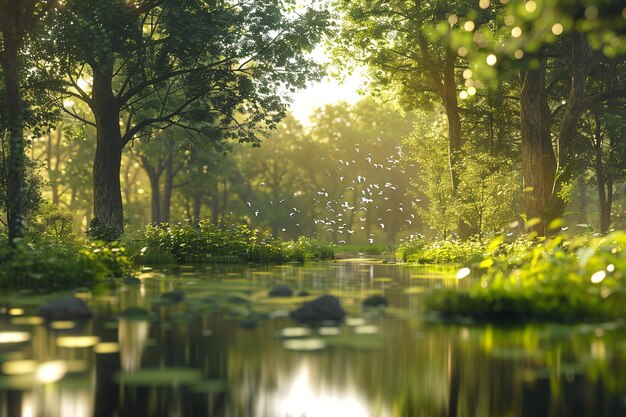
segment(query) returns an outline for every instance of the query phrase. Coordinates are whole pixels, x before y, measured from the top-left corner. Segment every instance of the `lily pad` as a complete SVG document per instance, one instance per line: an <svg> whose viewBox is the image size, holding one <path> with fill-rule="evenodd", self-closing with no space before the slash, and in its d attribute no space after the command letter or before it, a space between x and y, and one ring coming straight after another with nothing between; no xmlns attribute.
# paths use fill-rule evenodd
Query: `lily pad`
<svg viewBox="0 0 626 417"><path fill-rule="evenodd" d="M361 326L366 324L366 320L364 318L356 317L347 317L345 321L348 326Z"/></svg>
<svg viewBox="0 0 626 417"><path fill-rule="evenodd" d="M412 286L404 289L403 292L404 294L409 295L419 294L424 292L427 291L427 288L422 286Z"/></svg>
<svg viewBox="0 0 626 417"><path fill-rule="evenodd" d="M365 335L378 334L379 330L378 326L374 325L359 325L361 326L356 326L354 327L354 331L356 334Z"/></svg>
<svg viewBox="0 0 626 417"><path fill-rule="evenodd" d="M302 337L310 335L311 332L309 328L303 327L289 327L281 330L280 335L285 338L293 338Z"/></svg>
<svg viewBox="0 0 626 417"><path fill-rule="evenodd" d="M318 333L322 336L335 336L340 334L341 332L339 327L322 327L318 328Z"/></svg>
<svg viewBox="0 0 626 417"><path fill-rule="evenodd" d="M120 384L131 386L145 386L149 387L162 386L171 386L187 384L191 384L202 379L202 373L199 369L180 367L172 367L170 368L147 368L141 369L135 372L118 372L115 376L115 381Z"/></svg>
<svg viewBox="0 0 626 417"><path fill-rule="evenodd" d="M384 345L384 338L379 335L368 335L350 334L346 334L325 338L329 346L350 348L360 350L374 350L381 349Z"/></svg>
<svg viewBox="0 0 626 417"><path fill-rule="evenodd" d="M321 350L325 349L327 345L326 341L322 339L310 338L296 338L294 339L288 339L283 342L283 347L288 350L307 351L314 351Z"/></svg>

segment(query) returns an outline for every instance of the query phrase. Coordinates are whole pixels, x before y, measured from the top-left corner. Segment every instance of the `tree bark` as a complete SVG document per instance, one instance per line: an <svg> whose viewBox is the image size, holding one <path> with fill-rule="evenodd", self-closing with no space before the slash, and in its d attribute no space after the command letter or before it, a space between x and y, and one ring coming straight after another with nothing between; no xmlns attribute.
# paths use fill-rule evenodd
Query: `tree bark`
<svg viewBox="0 0 626 417"><path fill-rule="evenodd" d="M123 209L120 179L121 159L123 146L119 121L119 107L113 94L112 85L112 67L105 65L93 69L93 82L91 107L95 118L96 126L96 149L94 158L93 177L94 209L94 217L104 225L122 233L124 228Z"/></svg>
<svg viewBox="0 0 626 417"><path fill-rule="evenodd" d="M26 223L25 212L24 184L25 158L24 150L22 102L19 83L18 62L19 39L16 32L3 32L4 49L0 61L3 69L6 99L6 105L9 130L7 180L7 212L9 231L9 242L13 247L18 239L23 238L25 234Z"/></svg>
<svg viewBox="0 0 626 417"><path fill-rule="evenodd" d="M527 220L538 219L542 222L528 228L540 235L545 235L548 231L549 220L547 216L547 210L553 191L554 181L557 169L557 163L550 136L550 114L547 102L547 95L545 85L545 58L541 58L540 68L534 69L525 69L521 71L521 82L520 105L522 157L522 163L524 195L523 194L524 207Z"/></svg>

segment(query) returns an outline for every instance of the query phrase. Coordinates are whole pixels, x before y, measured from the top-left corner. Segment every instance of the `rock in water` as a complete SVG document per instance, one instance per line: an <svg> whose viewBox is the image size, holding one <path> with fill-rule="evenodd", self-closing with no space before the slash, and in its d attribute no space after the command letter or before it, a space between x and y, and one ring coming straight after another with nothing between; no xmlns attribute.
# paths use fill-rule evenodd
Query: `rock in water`
<svg viewBox="0 0 626 417"><path fill-rule="evenodd" d="M269 297L290 297L293 295L293 291L288 286L284 285L279 285L275 287L269 292Z"/></svg>
<svg viewBox="0 0 626 417"><path fill-rule="evenodd" d="M49 321L62 320L73 320L90 318L93 314L87 305L83 300L73 297L68 297L51 301L39 307L37 314Z"/></svg>
<svg viewBox="0 0 626 417"><path fill-rule="evenodd" d="M161 296L160 302L163 304L173 304L181 302L185 300L186 296L184 292L179 290L175 291L174 291L163 293Z"/></svg>
<svg viewBox="0 0 626 417"><path fill-rule="evenodd" d="M131 275L126 275L123 280L123 281L125 285L134 286L139 285L141 284L141 280Z"/></svg>
<svg viewBox="0 0 626 417"><path fill-rule="evenodd" d="M387 299L380 295L374 295L365 299L362 304L364 308L382 308L386 307L390 304L388 303Z"/></svg>
<svg viewBox="0 0 626 417"><path fill-rule="evenodd" d="M300 308L291 312L290 315L292 319L305 322L332 321L341 321L346 314L344 310L341 308L339 300L335 297L330 295L325 295L302 305Z"/></svg>

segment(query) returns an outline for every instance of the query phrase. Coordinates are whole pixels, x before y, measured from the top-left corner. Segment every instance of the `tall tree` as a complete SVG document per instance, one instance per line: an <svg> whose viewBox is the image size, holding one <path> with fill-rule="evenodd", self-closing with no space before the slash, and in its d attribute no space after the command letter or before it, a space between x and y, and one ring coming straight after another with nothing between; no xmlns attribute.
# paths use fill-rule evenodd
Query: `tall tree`
<svg viewBox="0 0 626 417"><path fill-rule="evenodd" d="M39 68L41 74L63 81L56 84L59 104L64 111L97 129L97 144L93 170L94 216L103 224L120 232L123 228L123 214L119 175L122 150L132 141L157 130L177 126L205 141L221 140L227 137L257 143L284 115L288 93L319 74L319 67L306 55L320 39L327 26L327 13L315 9L297 10L294 1L265 0L261 1L155 0L126 1L122 0L68 0L50 24L50 37L41 43L40 53L52 52L51 61L58 65L44 65ZM62 103L67 96L83 101L91 108L92 116L84 117Z"/></svg>
<svg viewBox="0 0 626 417"><path fill-rule="evenodd" d="M623 103L620 105L614 101L606 105L598 106L585 112L580 132L587 140L591 151L587 153L592 161L591 168L598 194L599 222L599 231L606 234L612 223L612 209L616 189L619 183L624 181L626 174L626 119L626 113Z"/></svg>
<svg viewBox="0 0 626 417"><path fill-rule="evenodd" d="M338 6L345 14L342 25L341 45L337 49L339 56L348 56L368 66L373 86L388 91L406 111L435 104L444 107L447 123L448 154L449 172L454 193L458 189L461 170L460 158L463 143L460 108L457 91L461 81L459 69L464 66L463 56L446 37L433 37L436 28L428 22L449 21L450 26L459 23L457 15L470 14L475 3L465 0L425 2L400 0L387 1L377 0L338 0ZM477 21L489 20L490 11L483 11ZM462 220L459 224L459 234L467 234Z"/></svg>
<svg viewBox="0 0 626 417"><path fill-rule="evenodd" d="M613 98L622 97L626 92L624 76L624 58L618 54L625 52L623 5L618 1L559 2L529 2L516 0L508 2L500 16L506 25L494 29L491 25L474 25L472 38L462 31L453 31L452 40L468 51L471 64L475 67L475 73L484 78L497 78L498 73L516 69L520 71L520 107L525 214L528 219L534 219L531 229L542 235L549 234L552 221L563 216L566 203L565 190L575 176L579 153L576 146L576 132L583 111ZM480 2L480 8L490 8L490 2ZM484 42L474 43L477 38ZM608 82L597 83L602 79Z"/></svg>
<svg viewBox="0 0 626 417"><path fill-rule="evenodd" d="M2 48L0 52L0 61L4 82L6 121L8 132L7 188L9 235L9 242L14 246L15 240L24 236L26 226L24 188L25 157L24 124L24 107L20 83L22 77L20 65L20 51L26 41L27 37L42 18L55 4L55 0L2 0L0 4L0 33Z"/></svg>

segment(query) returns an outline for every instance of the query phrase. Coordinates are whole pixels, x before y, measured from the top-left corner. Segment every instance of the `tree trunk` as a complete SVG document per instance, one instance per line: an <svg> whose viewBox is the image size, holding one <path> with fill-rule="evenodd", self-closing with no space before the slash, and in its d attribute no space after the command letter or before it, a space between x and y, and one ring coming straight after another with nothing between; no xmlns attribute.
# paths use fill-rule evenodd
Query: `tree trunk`
<svg viewBox="0 0 626 417"><path fill-rule="evenodd" d="M448 156L451 180L453 191L456 195L460 180L462 140L461 121L456 88L455 69L456 53L451 51L447 51L443 71L443 98L448 126ZM459 218L457 226L457 233L460 238L465 238L469 237L470 233L469 227L463 219Z"/></svg>
<svg viewBox="0 0 626 417"><path fill-rule="evenodd" d="M606 186L607 194L607 199L605 208L604 219L604 230L608 232L612 222L612 218L611 217L612 213L613 191L613 182L611 179L607 179L607 188Z"/></svg>
<svg viewBox="0 0 626 417"><path fill-rule="evenodd" d="M161 210L161 217L163 222L169 223L170 221L171 200L174 186L174 178L176 173L173 167L173 163L174 143L172 139L168 137L166 144L165 180Z"/></svg>
<svg viewBox="0 0 626 417"><path fill-rule="evenodd" d="M146 172L149 179L151 190L151 207L152 223L156 225L161 223L161 211L160 200L161 202L160 193L160 173L145 157L141 156L142 164L143 167Z"/></svg>
<svg viewBox="0 0 626 417"><path fill-rule="evenodd" d="M456 55L452 52L448 50L443 70L443 89L444 97L443 97L448 125L448 154L451 179L453 189L456 193L459 183L459 170L460 154L462 146L462 141L461 124L456 91L456 81L454 72Z"/></svg>
<svg viewBox="0 0 626 417"><path fill-rule="evenodd" d="M607 183L602 156L602 147L603 141L600 129L600 121L598 117L596 117L596 125L593 139L594 151L594 168L596 175L596 183L598 194L598 199L600 215L599 224L599 229L601 233L605 233L608 229L610 221L610 208L607 215L607 207L608 199L606 187Z"/></svg>
<svg viewBox="0 0 626 417"><path fill-rule="evenodd" d="M587 188L584 177L580 176L579 179L579 184L578 186L580 194L580 212L581 222L587 224L588 222L587 216L588 212L588 205Z"/></svg>
<svg viewBox="0 0 626 417"><path fill-rule="evenodd" d="M48 138L46 146L47 162L46 166L52 195L52 205L59 206L59 180L58 178L59 152L60 133L56 131L48 133ZM55 165L52 165L53 155L53 138L56 138L56 142L54 148L56 152Z"/></svg>
<svg viewBox="0 0 626 417"><path fill-rule="evenodd" d="M585 85L591 58L590 49L584 34L573 32L571 36L571 69L570 67L571 77L570 89L562 118L560 122L558 136L558 174L555 179L553 190L546 215L548 221L562 217L565 211L566 202L560 192L565 184L572 180L574 173L572 167L574 156L573 142L576 134L577 126L584 109L583 103L585 90Z"/></svg>
<svg viewBox="0 0 626 417"><path fill-rule="evenodd" d="M24 207L25 206L24 187L25 157L24 151L22 103L19 86L18 63L18 54L19 44L16 33L3 33L4 49L0 61L3 69L6 99L6 106L9 130L7 180L7 212L9 231L9 242L13 247L18 239L23 238L25 234L26 222Z"/></svg>
<svg viewBox="0 0 626 417"><path fill-rule="evenodd" d="M94 68L91 108L94 114L96 125L96 147L93 170L94 216L94 220L97 219L100 223L122 234L124 226L120 178L122 147L121 132L119 122L119 108L112 91L112 68Z"/></svg>
<svg viewBox="0 0 626 417"><path fill-rule="evenodd" d="M548 232L548 226L550 221L547 217L547 209L552 195L557 165L550 135L549 111L545 86L545 58L542 58L540 67L536 69L526 69L521 71L521 81L520 104L522 154L522 164L524 193L523 197L526 220L539 219L541 222L530 227L528 231L533 231L543 236Z"/></svg>
<svg viewBox="0 0 626 417"><path fill-rule="evenodd" d="M194 193L193 198L193 215L192 217L195 224L198 224L200 220L202 203L203 197L203 192L199 190L198 190Z"/></svg>
<svg viewBox="0 0 626 417"><path fill-rule="evenodd" d="M221 214L221 218L223 222L225 219L225 215L227 212L228 208L229 188L229 184L228 179L224 178L222 183L223 185L222 201Z"/></svg>
<svg viewBox="0 0 626 417"><path fill-rule="evenodd" d="M213 224L217 224L219 220L219 202L220 198L219 189L219 182L220 181L216 180L213 194L211 198L211 221Z"/></svg>

